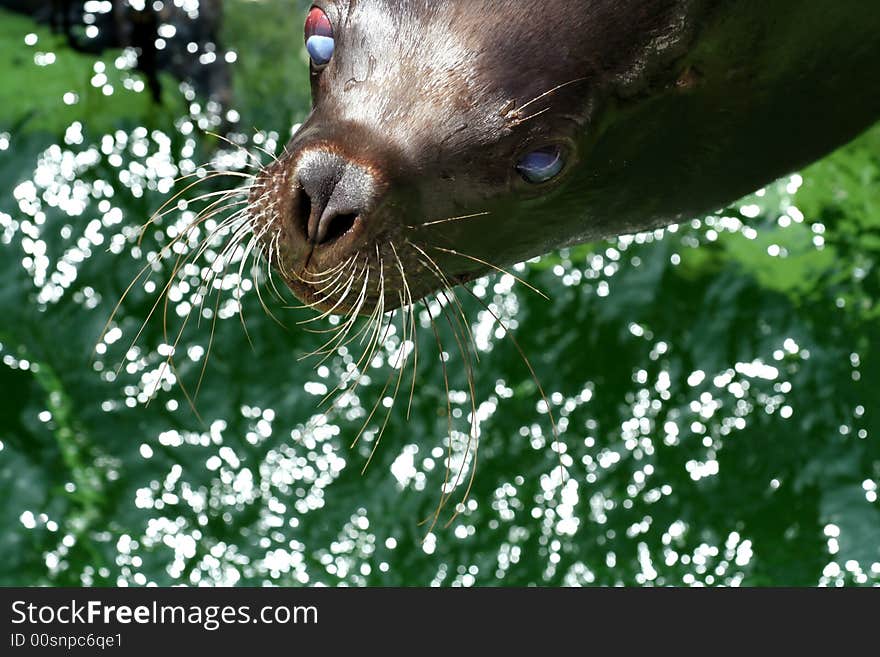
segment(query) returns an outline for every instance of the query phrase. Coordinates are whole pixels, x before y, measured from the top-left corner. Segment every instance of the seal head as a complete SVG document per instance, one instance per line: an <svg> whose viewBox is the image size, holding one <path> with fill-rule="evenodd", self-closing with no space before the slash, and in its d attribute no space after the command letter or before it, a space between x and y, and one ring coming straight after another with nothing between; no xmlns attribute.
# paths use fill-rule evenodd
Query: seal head
<svg viewBox="0 0 880 657"><path fill-rule="evenodd" d="M313 110L279 159L259 174L250 197L254 228L270 261L298 297L324 312L368 314L392 309L491 271L574 243L666 225L721 206L847 142L880 116L880 40L880 12L866 12L861 0L841 0L831 12L790 0L742 5L708 0L551 0L539 3L511 0L321 0L307 14L305 37L310 60Z"/></svg>

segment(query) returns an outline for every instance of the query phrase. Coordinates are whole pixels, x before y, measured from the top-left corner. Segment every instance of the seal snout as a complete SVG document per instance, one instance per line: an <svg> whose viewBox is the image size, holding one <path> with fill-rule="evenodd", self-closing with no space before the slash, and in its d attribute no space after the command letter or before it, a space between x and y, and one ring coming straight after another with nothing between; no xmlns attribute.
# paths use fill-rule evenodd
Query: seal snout
<svg viewBox="0 0 880 657"><path fill-rule="evenodd" d="M365 168L339 154L324 150L311 150L303 153L297 167L295 179L297 201L293 206L293 222L302 236L313 246L331 245L351 233L375 203L377 185L371 173Z"/></svg>

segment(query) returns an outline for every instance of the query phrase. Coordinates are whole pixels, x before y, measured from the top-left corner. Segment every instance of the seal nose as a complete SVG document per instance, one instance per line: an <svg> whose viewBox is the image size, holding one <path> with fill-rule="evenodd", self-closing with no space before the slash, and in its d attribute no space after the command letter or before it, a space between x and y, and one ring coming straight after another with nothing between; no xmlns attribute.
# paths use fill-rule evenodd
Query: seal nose
<svg viewBox="0 0 880 657"><path fill-rule="evenodd" d="M304 232L309 242L315 245L324 245L332 243L350 231L367 210L374 196L375 184L371 175L367 170L337 154L325 151L309 151L304 154L297 169L297 178L299 185L299 200L294 219Z"/></svg>

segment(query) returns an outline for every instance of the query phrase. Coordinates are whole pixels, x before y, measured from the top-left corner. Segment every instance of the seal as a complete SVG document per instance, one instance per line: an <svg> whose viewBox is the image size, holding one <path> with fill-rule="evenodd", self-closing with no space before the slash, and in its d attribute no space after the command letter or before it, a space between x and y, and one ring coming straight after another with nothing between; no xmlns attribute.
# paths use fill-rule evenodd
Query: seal
<svg viewBox="0 0 880 657"><path fill-rule="evenodd" d="M823 2L737 0L320 0L307 14L305 35L310 61L313 110L279 158L260 172L249 193L251 226L273 268L300 299L325 313L368 315L393 309L484 274L567 245L659 227L711 212L847 143L880 117L880 12L862 0Z"/></svg>

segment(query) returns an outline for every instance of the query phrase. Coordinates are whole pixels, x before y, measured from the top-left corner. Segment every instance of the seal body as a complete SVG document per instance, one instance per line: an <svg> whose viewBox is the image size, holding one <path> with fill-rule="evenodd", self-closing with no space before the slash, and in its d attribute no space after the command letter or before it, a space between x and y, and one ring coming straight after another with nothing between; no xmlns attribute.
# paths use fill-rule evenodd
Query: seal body
<svg viewBox="0 0 880 657"><path fill-rule="evenodd" d="M715 210L851 140L880 117L880 8L862 0L804 2L797 0L577 0L325 0L315 4L332 27L332 57L312 67L313 111L278 160L259 174L250 198L254 227L270 260L299 298L324 311L360 313L388 310L501 267L571 244L670 224ZM533 152L556 153L564 164L556 176L541 182L524 179L522 164Z"/></svg>

